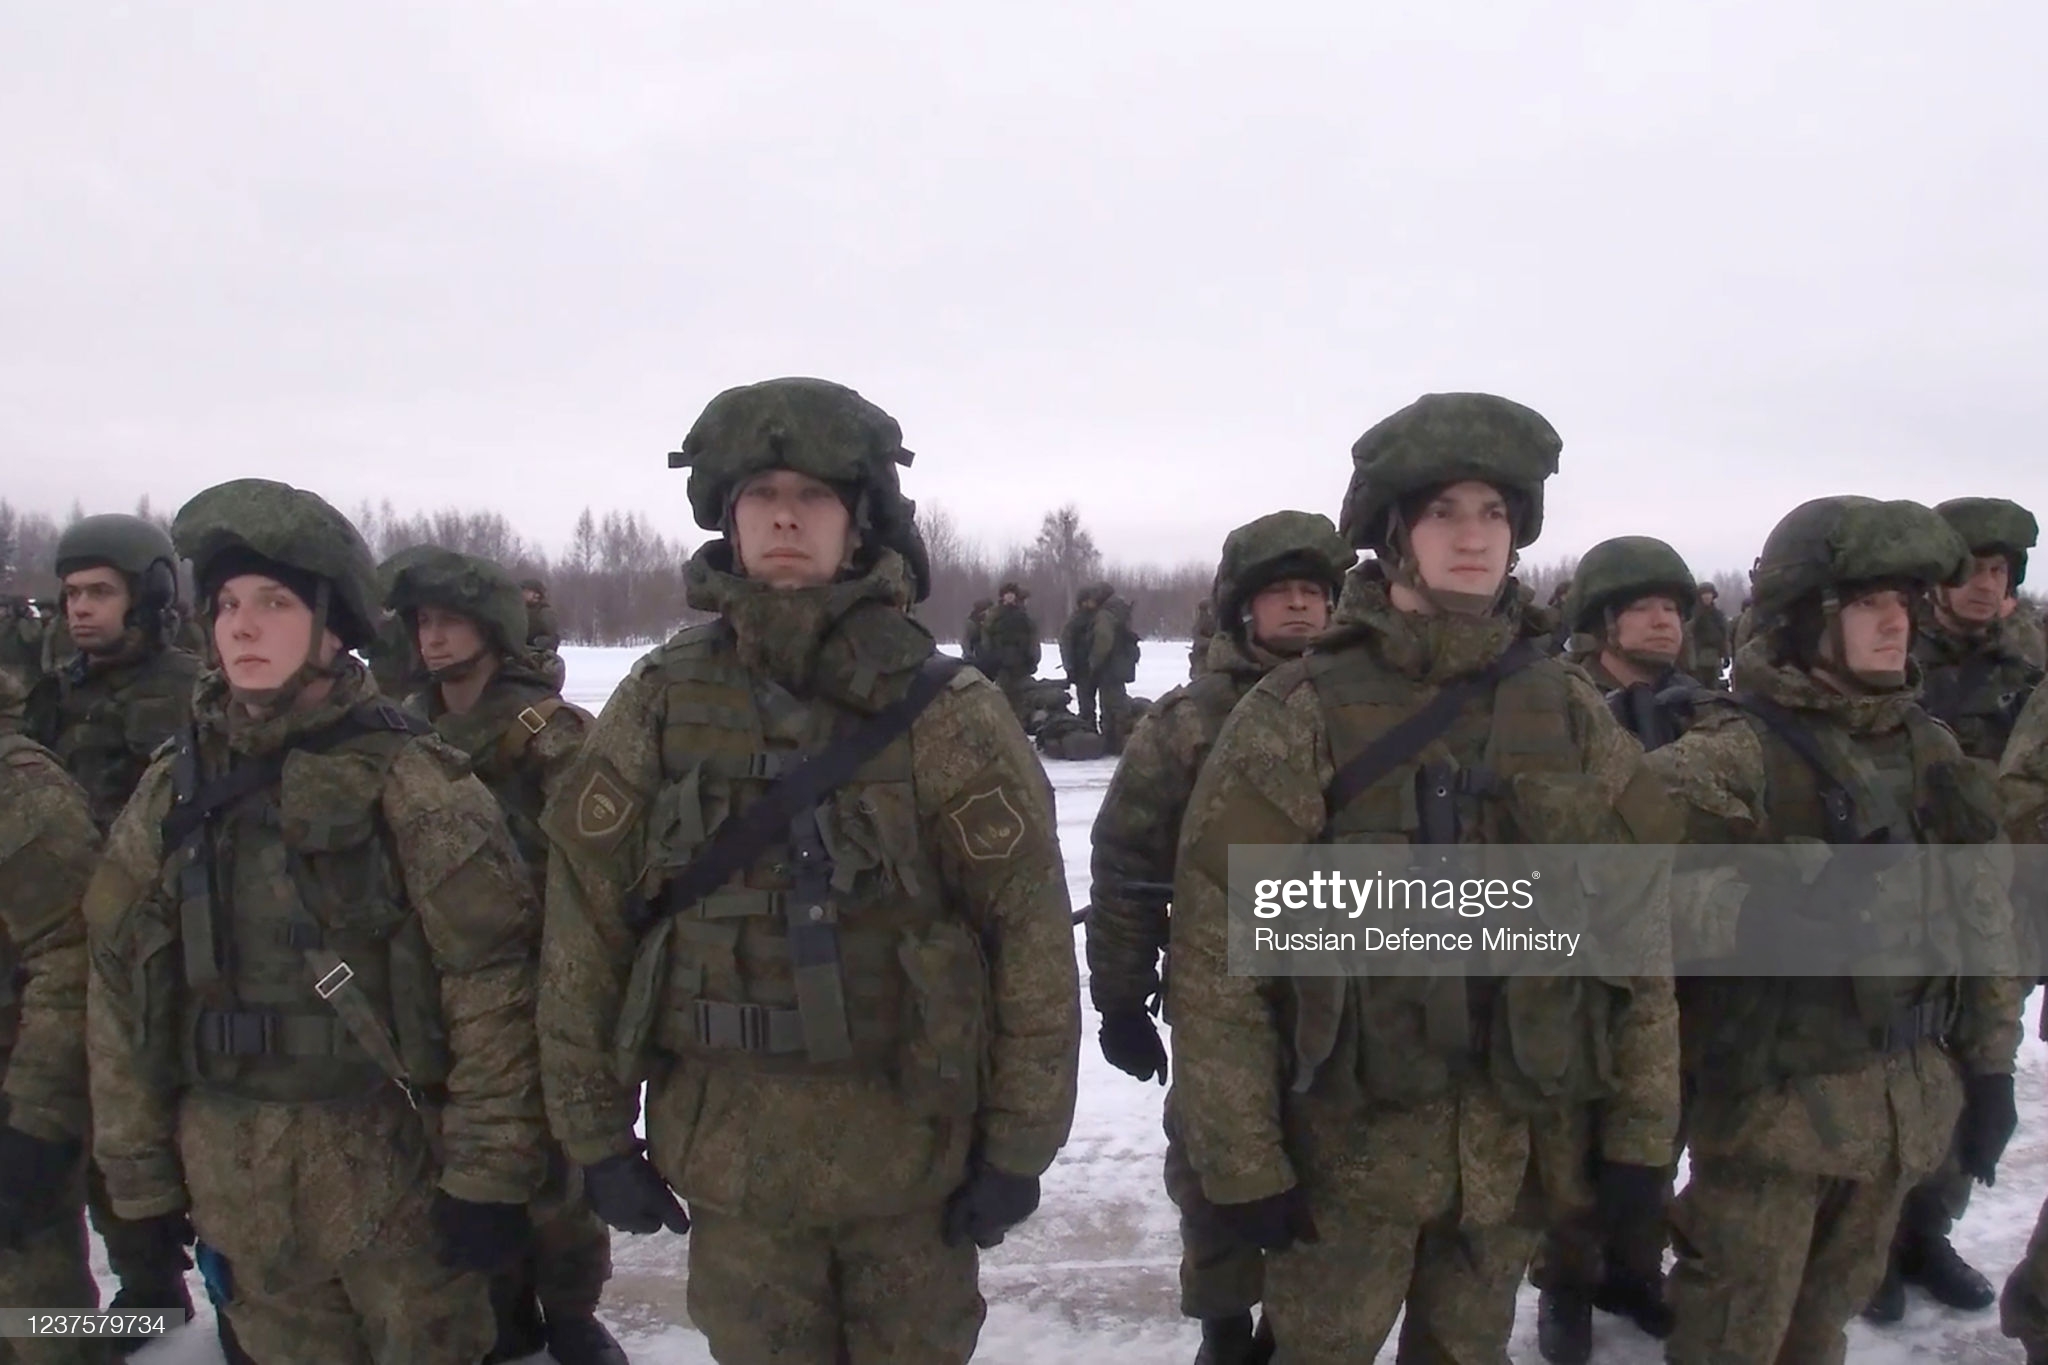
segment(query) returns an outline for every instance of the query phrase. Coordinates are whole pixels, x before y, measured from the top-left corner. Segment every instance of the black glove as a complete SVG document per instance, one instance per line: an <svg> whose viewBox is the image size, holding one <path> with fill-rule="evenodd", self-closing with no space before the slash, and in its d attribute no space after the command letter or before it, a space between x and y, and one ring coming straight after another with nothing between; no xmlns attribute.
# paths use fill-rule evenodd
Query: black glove
<svg viewBox="0 0 2048 1365"><path fill-rule="evenodd" d="M53 1142L30 1135L10 1126L0 1126L0 1247L19 1247L29 1233L49 1222L64 1208L73 1170L83 1148L77 1141Z"/></svg>
<svg viewBox="0 0 2048 1365"><path fill-rule="evenodd" d="M139 1262L146 1255L148 1264L178 1264L181 1269L191 1269L194 1263L185 1249L195 1245L196 1237L188 1211L179 1211L137 1220L120 1220L123 1226L133 1237L136 1243L148 1243L136 1253Z"/></svg>
<svg viewBox="0 0 2048 1365"><path fill-rule="evenodd" d="M1041 1187L1038 1177L1016 1175L977 1161L972 1167L966 1181L950 1195L943 1213L942 1236L946 1245L957 1246L969 1238L983 1251L1001 1245L1007 1232L1027 1218L1038 1208Z"/></svg>
<svg viewBox="0 0 2048 1365"><path fill-rule="evenodd" d="M1156 1078L1163 1087L1168 1081L1168 1060L1166 1051L1152 1018L1142 1010L1122 1010L1102 1015L1099 1033L1100 1046L1104 1057L1112 1066L1141 1081Z"/></svg>
<svg viewBox="0 0 2048 1365"><path fill-rule="evenodd" d="M2009 1074L1972 1075L1965 1080L1965 1103L1957 1137L1958 1159L1964 1171L1988 1187L1994 1185L1997 1165L2017 1125L2013 1077Z"/></svg>
<svg viewBox="0 0 2048 1365"><path fill-rule="evenodd" d="M584 1170L585 1196L592 1210L611 1227L628 1233L651 1234L665 1227L672 1232L685 1235L691 1228L686 1210L641 1151L609 1157Z"/></svg>
<svg viewBox="0 0 2048 1365"><path fill-rule="evenodd" d="M496 1272L527 1250L533 1228L526 1204L470 1201L436 1190L431 1218L438 1238L438 1257L450 1269Z"/></svg>
<svg viewBox="0 0 2048 1365"><path fill-rule="evenodd" d="M1296 1243L1316 1243L1319 1238L1304 1191L1297 1185L1279 1194L1243 1203L1213 1205L1216 1213L1240 1241L1270 1252L1286 1251Z"/></svg>

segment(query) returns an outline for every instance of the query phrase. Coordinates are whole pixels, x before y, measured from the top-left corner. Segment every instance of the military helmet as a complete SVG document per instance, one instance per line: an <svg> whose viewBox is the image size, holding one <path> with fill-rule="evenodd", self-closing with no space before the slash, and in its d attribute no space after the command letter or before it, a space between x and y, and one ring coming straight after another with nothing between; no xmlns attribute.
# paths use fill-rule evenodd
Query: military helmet
<svg viewBox="0 0 2048 1365"><path fill-rule="evenodd" d="M1225 540L1211 593L1219 622L1235 627L1251 599L1267 585L1296 577L1324 584L1334 596L1357 557L1355 549L1323 514L1285 510L1264 515L1231 531Z"/></svg>
<svg viewBox="0 0 2048 1365"><path fill-rule="evenodd" d="M522 592L529 591L545 595L546 589L544 582L536 577L530 577L519 580L517 586Z"/></svg>
<svg viewBox="0 0 2048 1365"><path fill-rule="evenodd" d="M1852 494L1812 499L1789 512L1768 535L1755 572L1753 601L1760 618L1781 618L1804 598L1842 585L1891 580L1930 586L1959 580L1968 569L1969 548L1948 522L1920 503L1904 500L1882 501Z"/></svg>
<svg viewBox="0 0 2048 1365"><path fill-rule="evenodd" d="M316 494L267 479L243 478L215 485L194 496L179 510L170 533L179 552L193 563L195 576L210 594L219 584L218 568L246 555L325 581L331 594L326 625L351 649L369 644L379 617L377 568L359 532L344 515Z"/></svg>
<svg viewBox="0 0 2048 1365"><path fill-rule="evenodd" d="M410 630L417 632L416 610L425 605L456 612L475 621L499 653L523 654L527 628L527 609L519 586L504 568L492 561L431 545L404 552L385 563L387 571L397 564L386 584L384 606L406 618Z"/></svg>
<svg viewBox="0 0 2048 1365"><path fill-rule="evenodd" d="M1543 484L1558 468L1562 440L1540 413L1510 400L1483 393L1427 394L1368 429L1352 447L1354 471L1343 502L1339 530L1355 547L1388 550L1389 523L1403 499L1420 492L1467 480L1479 480L1516 495L1523 505L1513 542L1518 549L1534 541L1541 531Z"/></svg>
<svg viewBox="0 0 2048 1365"><path fill-rule="evenodd" d="M174 604L178 597L177 552L170 537L161 527L142 517L125 514L99 514L80 519L62 532L56 547L54 570L60 579L79 570L103 566L113 568L126 576L138 615L160 613Z"/></svg>
<svg viewBox="0 0 2048 1365"><path fill-rule="evenodd" d="M1020 583L1014 580L1008 580L1000 584L998 590L998 598L1007 593L1015 596L1020 604L1029 598L1029 591Z"/></svg>
<svg viewBox="0 0 2048 1365"><path fill-rule="evenodd" d="M1669 544L1651 537L1627 536L1606 540L1589 549L1579 561L1563 606L1564 623L1573 633L1604 631L1603 613L1610 607L1620 609L1642 597L1661 594L1673 597L1682 616L1689 619L1696 608L1697 583L1683 559Z"/></svg>
<svg viewBox="0 0 2048 1365"><path fill-rule="evenodd" d="M2035 515L2020 505L2007 499L1966 497L1944 501L1934 509L1961 537L1972 555L2005 554L2013 563L2009 587L2016 589L2024 579L2029 551L2037 544L2039 529Z"/></svg>

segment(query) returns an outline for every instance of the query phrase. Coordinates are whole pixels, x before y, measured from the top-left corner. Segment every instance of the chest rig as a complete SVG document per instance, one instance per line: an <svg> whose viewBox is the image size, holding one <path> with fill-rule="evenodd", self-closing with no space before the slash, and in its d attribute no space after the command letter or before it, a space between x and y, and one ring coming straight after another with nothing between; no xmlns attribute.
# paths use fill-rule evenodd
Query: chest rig
<svg viewBox="0 0 2048 1365"><path fill-rule="evenodd" d="M85 654L76 655L60 673L45 680L30 707L42 740L86 791L94 823L103 831L108 828L139 782L154 749L173 734L188 712L182 694L189 694L197 672L181 665L185 657L160 651L139 662L117 666L103 673L90 669Z"/></svg>
<svg viewBox="0 0 2048 1365"><path fill-rule="evenodd" d="M1924 672L1920 705L1954 731L1966 755L1994 766L1999 762L2020 714L2044 675L2041 669L2016 656L1988 648L1975 649L1960 659L1936 657L1943 652L1923 640L1916 654Z"/></svg>
<svg viewBox="0 0 2048 1365"><path fill-rule="evenodd" d="M715 623L678 635L653 665L663 689L660 747L664 785L650 804L635 918L643 936L621 1018L621 1054L635 1053L645 1040L669 1055L777 1070L894 1071L910 1090L930 1082L971 1093L987 1002L980 942L945 905L940 872L919 829L908 719L840 784L795 808L707 887L699 884L716 847L736 847L726 827L781 808L771 788L852 742L856 733L883 720L823 700L801 699L753 675L737 660L726 626Z"/></svg>
<svg viewBox="0 0 2048 1365"><path fill-rule="evenodd" d="M419 920L406 903L402 876L383 824L379 799L391 762L426 723L386 703L366 703L287 750L211 771L190 731L172 758L173 803L162 828L167 856L161 891L174 906L184 985L177 1068L195 1088L273 1102L314 1102L355 1097L395 1082L415 1106L439 1099L449 1066L436 975Z"/></svg>

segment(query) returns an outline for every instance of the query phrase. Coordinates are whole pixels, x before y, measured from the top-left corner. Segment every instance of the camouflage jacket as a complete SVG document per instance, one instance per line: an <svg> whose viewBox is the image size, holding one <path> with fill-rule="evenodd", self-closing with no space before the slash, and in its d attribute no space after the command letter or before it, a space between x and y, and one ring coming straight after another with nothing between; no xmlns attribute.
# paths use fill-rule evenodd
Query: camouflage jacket
<svg viewBox="0 0 2048 1365"><path fill-rule="evenodd" d="M1088 676L1099 682L1134 682L1141 647L1130 625L1133 604L1121 597L1112 596L1092 615L1085 658Z"/></svg>
<svg viewBox="0 0 2048 1365"><path fill-rule="evenodd" d="M96 825L106 831L129 799L155 751L184 727L191 713L193 691L200 667L197 658L181 650L138 645L103 663L81 653L41 680L28 701L26 733L56 754L69 773L85 789Z"/></svg>
<svg viewBox="0 0 2048 1365"><path fill-rule="evenodd" d="M1923 621L1913 641L1913 656L1921 668L1921 706L1954 730L1965 754L1995 768L2021 711L2042 679L2042 671L2016 647L2011 619L1994 623L1979 634L1961 634L1934 620Z"/></svg>
<svg viewBox="0 0 2048 1365"><path fill-rule="evenodd" d="M537 910L498 805L458 753L429 735L351 739L312 758L300 739L336 723L376 692L365 670L346 655L342 674L322 701L260 722L234 709L221 674L202 677L194 717L203 773L289 752L276 802L286 848L301 848L301 870L288 874L307 910L335 903L325 867L374 859L374 901L401 914L391 941L416 921L430 994L410 1007L439 1013L446 1072L430 1158L426 1125L393 1085L381 1083L355 1101L306 1103L255 1101L191 1082L197 1001L187 979L196 948L182 938L178 855L164 847L161 825L173 802L173 754L154 761L112 832L85 899L91 947L88 1029L95 1151L117 1214L135 1220L191 1206L202 1237L256 1275L288 1278L310 1262L330 1265L375 1245L428 1245L423 1224L433 1181L456 1198L525 1203L543 1176L545 1135L534 1024ZM215 853L213 884L261 891L267 867L239 869L231 852ZM372 893L361 902L317 911L327 934L368 930L333 916L372 913ZM349 1180L299 1181L299 1171L350 1172ZM246 801L222 818L231 848ZM241 900L226 919L241 951ZM278 999L283 981L264 980L258 999Z"/></svg>
<svg viewBox="0 0 2048 1365"><path fill-rule="evenodd" d="M1190 680L1199 678L1207 666L1207 658L1210 642L1217 629L1214 600L1210 597L1205 597L1198 603L1193 623L1189 654L1190 658Z"/></svg>
<svg viewBox="0 0 2048 1365"><path fill-rule="evenodd" d="M1718 605L1710 606L1700 603L1686 625L1685 636L1687 648L1680 661L1687 671L1699 677L1718 679L1727 661L1731 657L1729 621Z"/></svg>
<svg viewBox="0 0 2048 1365"><path fill-rule="evenodd" d="M1002 696L976 672L963 669L908 729L817 808L815 822L831 864L832 944L819 990L835 979L843 1010L799 992L815 977L790 954L791 854L778 842L720 889L660 920L641 916L723 820L757 799L774 773L899 696L934 646L904 611L908 571L891 551L866 575L820 588L779 591L731 575L723 540L692 557L688 579L691 605L719 615L643 657L612 696L542 825L552 841L539 1017L551 1125L572 1159L585 1164L632 1149L644 1074L651 1159L685 1200L771 1222L816 1225L936 1203L960 1181L971 1149L999 1168L1031 1176L1045 1170L1066 1138L1075 1101L1080 1019L1071 919L1048 782ZM813 1049L839 1022L852 1057L818 1058ZM801 1015L795 1046L776 1036ZM720 1025L751 1016L759 1031Z"/></svg>
<svg viewBox="0 0 2048 1365"><path fill-rule="evenodd" d="M1946 1151L1962 1099L1957 1064L1974 1073L2011 1072L2018 1036L2019 989L2008 977L1963 976L1953 1024L1945 1042L1925 1041L1909 1051L1887 1055L1875 1049L1860 1068L1802 1077L1739 1094L1696 1095L1688 1107L1688 1139L1697 1156L1750 1160L1789 1170L1864 1180L1896 1167L1932 1169ZM1757 724L1730 701L1710 701L1685 737L1650 754L1647 761L1687 809L1689 843L1705 846L1777 841L1765 746ZM1764 697L1850 748L1873 749L1903 745L1912 692L1850 697L1826 688L1812 676L1771 660L1765 642L1755 641L1736 659L1736 692ZM1727 921L1674 926L1674 936L1707 944L1730 942L1739 898L1715 904ZM1986 922L2012 923L2003 892L1978 890L1998 901L1985 907ZM1687 1015L1688 1037L1709 1022Z"/></svg>
<svg viewBox="0 0 2048 1365"><path fill-rule="evenodd" d="M1607 1059L1601 1094L1531 1110L1511 1097L1491 1058L1451 1080L1447 1091L1409 1103L1345 1099L1345 1074L1302 1049L1289 1020L1333 1012L1332 991L1351 1020L1372 982L1231 975L1227 959L1226 854L1230 843L1314 843L1341 813L1400 806L1399 785L1415 779L1415 765L1397 769L1335 812L1324 793L1351 751L1333 752L1329 709L1316 681L1413 697L1401 709L1410 713L1444 684L1486 666L1524 629L1516 609L1488 618L1413 615L1393 609L1375 564L1350 574L1331 629L1308 657L1273 670L1233 710L1199 774L1180 828L1171 922L1176 1098L1190 1157L1210 1200L1232 1204L1274 1195L1304 1180L1317 1195L1419 1221L1451 1202L1468 1224L1495 1225L1512 1219L1532 1173L1558 1208L1589 1203L1589 1155L1659 1167L1673 1159L1679 1099L1675 1002L1669 977L1597 983L1598 1013L1573 1005L1549 1021L1552 1033L1601 1030L1595 1046ZM1570 768L1525 785L1517 773L1500 799L1484 798L1488 826L1515 830L1520 842L1668 842L1675 815L1643 768L1643 756L1581 674L1554 659L1540 659L1517 676L1562 700L1562 710L1543 720L1545 746ZM1476 698L1417 761L1467 765L1492 725L1493 703ZM1641 924L1662 920L1659 899L1632 904Z"/></svg>
<svg viewBox="0 0 2048 1365"><path fill-rule="evenodd" d="M87 1125L87 1080L85 1046L86 939L81 900L96 860L100 841L83 793L47 750L20 736L0 733L0 1075L8 1125L48 1141L85 1138Z"/></svg>
<svg viewBox="0 0 2048 1365"><path fill-rule="evenodd" d="M1098 613L1096 609L1077 606L1062 627L1057 642L1062 668L1068 678L1078 683L1089 681L1095 676L1089 658L1094 631L1094 623Z"/></svg>
<svg viewBox="0 0 2048 1365"><path fill-rule="evenodd" d="M537 651L545 653L557 652L562 644L562 638L556 611L551 604L544 601L527 607L527 645Z"/></svg>
<svg viewBox="0 0 2048 1365"><path fill-rule="evenodd" d="M1207 670L1194 682L1166 693L1132 732L1097 815L1092 834L1092 889L1085 933L1090 993L1095 1009L1104 1014L1141 1011L1162 985L1157 961L1169 938L1167 895L1139 885L1170 886L1174 879L1174 856L1182 815L1203 761L1235 704L1283 659L1255 645L1242 645L1227 632L1211 638Z"/></svg>
<svg viewBox="0 0 2048 1365"><path fill-rule="evenodd" d="M1037 625L1023 604L998 604L990 612L982 633L981 656L992 676L1027 678L1035 675L1040 663L1042 647Z"/></svg>
<svg viewBox="0 0 2048 1365"><path fill-rule="evenodd" d="M1998 790L2004 826L2015 847L2016 868L2012 886L2015 912L2022 917L2021 938L2022 951L2035 953L2037 960L2025 971L2028 977L2048 975L2048 961L2042 961L2042 945L2048 944L2048 688L2036 688L2014 727L1998 769Z"/></svg>
<svg viewBox="0 0 2048 1365"><path fill-rule="evenodd" d="M408 704L429 720L439 738L469 757L471 769L503 807L516 846L532 872L537 897L544 891L548 845L538 823L547 802L556 795L594 720L580 708L564 702L550 680L515 664L500 668L469 711L459 716L442 707L438 688L414 697Z"/></svg>

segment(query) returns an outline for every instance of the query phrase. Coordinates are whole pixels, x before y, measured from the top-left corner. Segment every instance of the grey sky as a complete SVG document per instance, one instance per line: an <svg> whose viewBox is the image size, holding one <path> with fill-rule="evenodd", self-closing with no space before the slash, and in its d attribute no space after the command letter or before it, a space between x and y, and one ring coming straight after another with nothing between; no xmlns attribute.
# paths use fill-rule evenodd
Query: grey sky
<svg viewBox="0 0 2048 1365"><path fill-rule="evenodd" d="M848 381L897 415L920 459L907 484L991 541L1027 539L1044 507L1072 498L1113 558L1210 557L1228 526L1281 504L1335 511L1356 435L1427 389L1490 388L1543 410L1566 440L1539 561L1621 532L1665 535L1702 569L1746 565L1767 526L1796 500L1824 493L2011 495L2048 512L2048 116L2048 11L2026 3L1287 3L525 3L371 0L324 7L214 0L198 5L12 4L0 22L0 488L28 506L126 508L141 492L173 505L205 482L252 472L407 506L486 503L558 546L580 505L644 509L698 539L664 456L717 389L783 373Z"/></svg>

